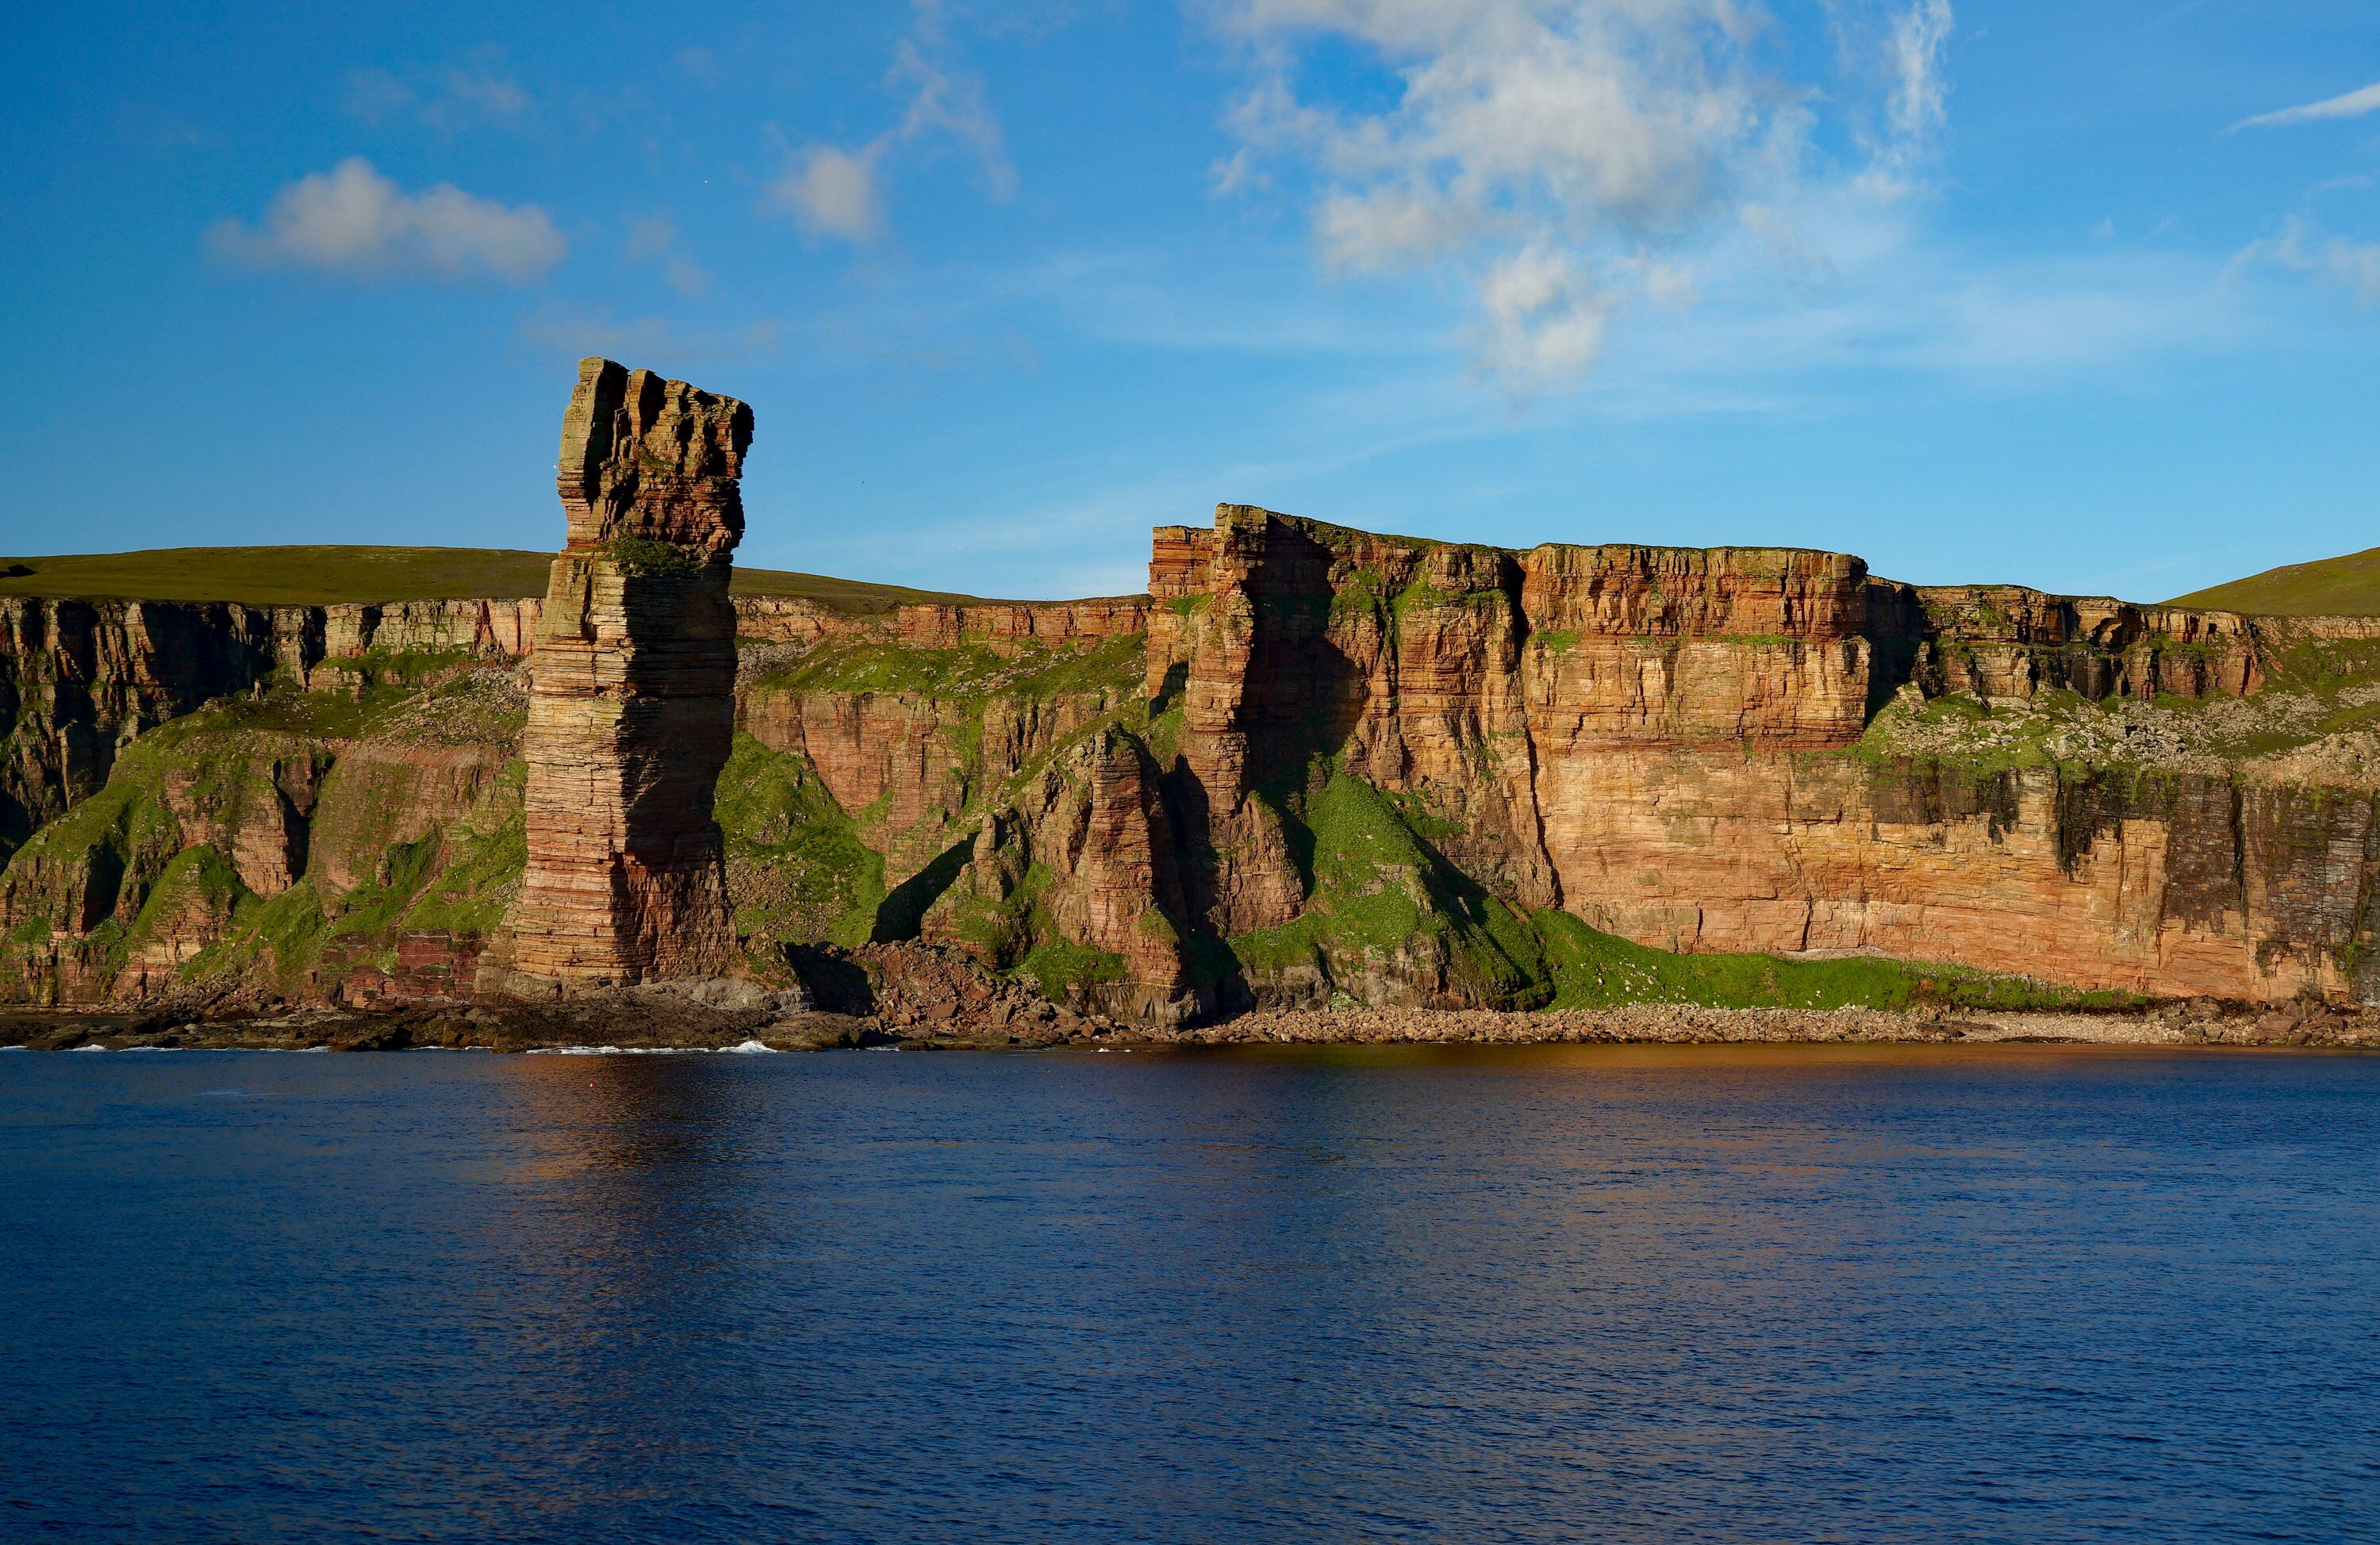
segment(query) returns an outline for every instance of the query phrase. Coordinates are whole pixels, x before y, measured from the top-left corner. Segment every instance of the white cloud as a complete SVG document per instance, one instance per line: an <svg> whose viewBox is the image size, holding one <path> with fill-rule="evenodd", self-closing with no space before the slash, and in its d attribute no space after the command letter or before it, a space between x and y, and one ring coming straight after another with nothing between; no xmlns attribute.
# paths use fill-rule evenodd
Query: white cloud
<svg viewBox="0 0 2380 1545"><path fill-rule="evenodd" d="M882 202L876 170L885 142L878 140L855 152L822 145L808 146L768 187L769 196L779 209L791 213L811 233L836 236L856 243L868 243L880 234L883 225Z"/></svg>
<svg viewBox="0 0 2380 1545"><path fill-rule="evenodd" d="M976 157L990 197L1002 201L1014 196L1016 179L998 118L987 103L980 77L952 63L941 0L915 0L912 31L896 44L885 84L907 95L902 121L854 149L816 142L787 152L786 167L767 185L768 205L791 215L808 232L864 245L876 239L884 231L884 167L897 150L941 141L954 141Z"/></svg>
<svg viewBox="0 0 2380 1545"><path fill-rule="evenodd" d="M2330 99L2249 117L2231 127L2235 131L2240 128L2286 127L2324 120L2359 117L2380 110L2380 81Z"/></svg>
<svg viewBox="0 0 2380 1545"><path fill-rule="evenodd" d="M2380 306L2380 243L2355 241L2346 237L2320 235L2312 223L2300 215L2285 218L2279 235L2250 244L2233 259L2232 271L2265 263L2295 272L2322 275L2344 286L2362 307Z"/></svg>
<svg viewBox="0 0 2380 1545"><path fill-rule="evenodd" d="M311 174L280 191L257 229L233 220L221 221L208 232L209 246L223 258L257 267L298 266L369 278L417 276L445 280L488 277L525 284L541 278L566 256L567 244L543 210L530 203L512 208L442 183L411 195L357 156L324 173Z"/></svg>
<svg viewBox="0 0 2380 1545"><path fill-rule="evenodd" d="M1444 264L1466 277L1480 308L1480 365L1518 391L1549 390L1581 375L1600 353L1609 321L1632 299L1690 304L1698 250L1732 238L1798 255L1793 211L1805 200L1815 117L1840 83L1791 79L1769 44L1771 21L1754 0L1208 0L1218 25L1244 44L1254 78L1226 119L1242 149L1217 171L1218 191L1259 184L1256 157L1308 172L1316 245L1329 268L1351 274ZM1947 114L1942 56L1953 23L1949 0L1899 0L1885 9L1847 0L1838 30L1865 51L1851 82L1869 91L1864 166L1843 170L1869 199L1903 197ZM1390 106L1350 106L1300 93L1307 62L1324 43L1353 49L1393 84Z"/></svg>
<svg viewBox="0 0 2380 1545"><path fill-rule="evenodd" d="M1493 265L1481 286L1481 300L1487 321L1487 339L1479 354L1483 368L1515 391L1524 393L1576 378L1600 353L1610 304L1560 251L1530 248Z"/></svg>

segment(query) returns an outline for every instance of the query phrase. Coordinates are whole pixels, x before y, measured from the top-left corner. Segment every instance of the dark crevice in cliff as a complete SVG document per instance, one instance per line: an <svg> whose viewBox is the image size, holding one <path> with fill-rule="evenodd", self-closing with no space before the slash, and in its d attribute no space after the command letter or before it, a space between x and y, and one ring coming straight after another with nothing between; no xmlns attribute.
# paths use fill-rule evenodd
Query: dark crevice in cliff
<svg viewBox="0 0 2380 1545"><path fill-rule="evenodd" d="M2228 781L2230 821L2230 848L2237 910L2245 932L2251 925L2251 915L2247 862L2248 846L2244 793L2236 779Z"/></svg>

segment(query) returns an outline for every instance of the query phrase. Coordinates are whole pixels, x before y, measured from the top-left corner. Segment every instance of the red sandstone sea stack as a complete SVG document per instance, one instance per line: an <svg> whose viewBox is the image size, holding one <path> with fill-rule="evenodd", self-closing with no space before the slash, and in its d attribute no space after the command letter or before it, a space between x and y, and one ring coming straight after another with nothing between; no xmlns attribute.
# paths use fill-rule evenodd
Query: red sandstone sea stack
<svg viewBox="0 0 2380 1545"><path fill-rule="evenodd" d="M557 485L568 521L568 544L555 561L538 631L525 743L528 864L510 928L515 988L601 986L716 970L735 949L713 795L733 736L736 619L728 596L733 550L744 530L738 479L753 420L746 404L600 358L585 359L564 424Z"/></svg>

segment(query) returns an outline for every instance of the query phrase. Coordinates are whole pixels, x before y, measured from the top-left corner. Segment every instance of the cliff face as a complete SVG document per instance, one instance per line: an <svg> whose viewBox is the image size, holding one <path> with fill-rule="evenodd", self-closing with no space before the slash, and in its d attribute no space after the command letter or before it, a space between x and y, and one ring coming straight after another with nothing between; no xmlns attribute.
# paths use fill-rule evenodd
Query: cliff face
<svg viewBox="0 0 2380 1545"><path fill-rule="evenodd" d="M2374 856L2371 786L2353 774L2305 787L2247 756L2208 771L2203 759L1994 743L1978 733L1902 755L1894 736L1926 695L1962 694L1989 718L1992 699L2239 698L2269 685L2310 638L2366 632L2053 597L2010 587L1914 588L1870 579L1856 559L1814 552L1543 547L1524 553L1395 541L1227 506L1213 531L1161 530L1153 567L1152 693L1178 682L1185 716L1178 770L1186 799L1210 811L1215 845L1205 916L1223 938L1281 927L1315 904L1314 874L1293 860L1301 805L1326 769L1411 803L1414 827L1453 868L1524 911L1558 906L1601 929L1676 950L1873 952L2144 992L2263 997L2354 991Z"/></svg>
<svg viewBox="0 0 2380 1545"><path fill-rule="evenodd" d="M2380 620L2260 619L1992 587L1913 587L1870 576L1856 558L1807 551L1549 546L1521 551L1377 536L1227 505L1211 529L1160 529L1147 598L847 610L798 600L724 599L740 408L685 387L593 372L563 476L574 527L547 602L306 610L15 601L1 657L20 846L0 875L0 998L83 1002L227 995L359 1003L462 999L494 989L803 960L817 945L917 938L961 949L1075 1008L1170 1021L1256 1003L1533 1007L1654 996L1813 1005L1937 993L1997 1003L2011 992L2376 998L2368 899L2380 866Z"/></svg>
<svg viewBox="0 0 2380 1545"><path fill-rule="evenodd" d="M520 691L508 666L447 658L422 681L317 682L310 690L289 676L214 701L145 734L121 750L102 790L40 828L0 873L0 999L52 1005L168 999L358 1002L463 999L473 990L471 967L518 880ZM413 970L434 954L443 968Z"/></svg>
<svg viewBox="0 0 2380 1545"><path fill-rule="evenodd" d="M732 747L736 619L728 597L732 551L744 531L738 480L753 422L746 404L600 359L586 360L565 418L557 484L568 524L568 547L556 561L538 626L525 742L528 864L509 935L516 982L611 985L717 968L735 952L721 831L712 816L715 785Z"/></svg>
<svg viewBox="0 0 2380 1545"><path fill-rule="evenodd" d="M527 651L537 603L489 600L268 608L226 604L0 597L0 863L38 827L103 787L119 751L140 734L228 694L248 691L278 671L304 683L324 670L352 681L421 656L512 657Z"/></svg>

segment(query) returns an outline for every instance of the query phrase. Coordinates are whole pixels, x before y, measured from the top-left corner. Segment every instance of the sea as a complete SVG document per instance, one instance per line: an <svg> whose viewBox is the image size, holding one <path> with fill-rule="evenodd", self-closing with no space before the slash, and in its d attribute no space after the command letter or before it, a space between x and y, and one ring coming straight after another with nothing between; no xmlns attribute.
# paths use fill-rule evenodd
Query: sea
<svg viewBox="0 0 2380 1545"><path fill-rule="evenodd" d="M2380 1056L2350 1053L2006 1046L1384 1047L779 1055L0 1053L0 1539L153 1541L2330 1541L2380 1538Z"/></svg>

